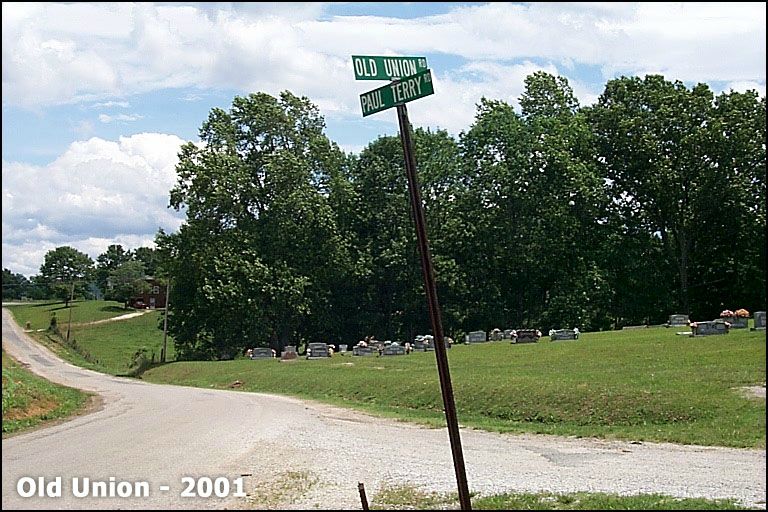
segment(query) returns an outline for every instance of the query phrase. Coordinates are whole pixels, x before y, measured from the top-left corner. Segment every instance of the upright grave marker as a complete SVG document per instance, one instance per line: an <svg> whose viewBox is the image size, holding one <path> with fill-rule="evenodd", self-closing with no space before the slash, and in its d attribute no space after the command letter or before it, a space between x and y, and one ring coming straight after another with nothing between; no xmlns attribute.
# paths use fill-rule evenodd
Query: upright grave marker
<svg viewBox="0 0 768 512"><path fill-rule="evenodd" d="M756 311L754 314L754 324L753 329L766 329L766 311Z"/></svg>
<svg viewBox="0 0 768 512"><path fill-rule="evenodd" d="M415 223L425 289L431 324L442 394L458 489L461 510L471 510L471 505L452 388L434 274L426 229L426 224L416 172L416 164L409 120L405 103L434 94L431 72L426 65L426 58L417 57L414 63L405 58L396 65L393 57L353 56L356 79L398 79L389 84L360 95L363 117L396 106L404 157L411 205ZM417 71L421 65L423 70Z"/></svg>

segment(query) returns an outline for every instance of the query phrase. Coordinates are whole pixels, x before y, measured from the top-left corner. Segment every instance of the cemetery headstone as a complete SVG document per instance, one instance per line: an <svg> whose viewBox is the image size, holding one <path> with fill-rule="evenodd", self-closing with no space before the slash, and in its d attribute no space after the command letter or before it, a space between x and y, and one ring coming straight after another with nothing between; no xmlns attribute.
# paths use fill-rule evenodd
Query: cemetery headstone
<svg viewBox="0 0 768 512"><path fill-rule="evenodd" d="M722 321L707 321L703 322L698 322L691 324L692 336L719 335L728 333L729 329L728 325Z"/></svg>
<svg viewBox="0 0 768 512"><path fill-rule="evenodd" d="M295 360L298 358L298 354L296 350L296 346L285 346L281 354L281 361Z"/></svg>
<svg viewBox="0 0 768 512"><path fill-rule="evenodd" d="M553 331L550 335L551 341L564 340L577 340L579 336L578 332L572 329L559 329Z"/></svg>
<svg viewBox="0 0 768 512"><path fill-rule="evenodd" d="M513 343L525 343L536 342L540 339L541 335L540 331L536 329L518 329L517 332L517 338L512 340Z"/></svg>
<svg viewBox="0 0 768 512"><path fill-rule="evenodd" d="M503 338L501 339L507 340L511 340L512 338L512 334L513 330L511 329L505 329L503 332Z"/></svg>
<svg viewBox="0 0 768 512"><path fill-rule="evenodd" d="M766 311L758 311L754 313L754 329L766 329Z"/></svg>
<svg viewBox="0 0 768 512"><path fill-rule="evenodd" d="M369 356L378 354L378 350L367 346L363 347L364 346L353 346L353 356Z"/></svg>
<svg viewBox="0 0 768 512"><path fill-rule="evenodd" d="M405 355L405 348L397 344L388 344L384 349L382 353L383 356Z"/></svg>
<svg viewBox="0 0 768 512"><path fill-rule="evenodd" d="M689 316L682 314L673 314L669 316L668 326L670 327L687 326L689 323Z"/></svg>
<svg viewBox="0 0 768 512"><path fill-rule="evenodd" d="M744 328L748 328L748 317L731 316L733 317L725 318L723 319L731 323L731 328L737 328L735 329Z"/></svg>
<svg viewBox="0 0 768 512"><path fill-rule="evenodd" d="M272 351L270 348L258 347L252 349L251 359L272 359Z"/></svg>
<svg viewBox="0 0 768 512"><path fill-rule="evenodd" d="M485 331L472 331L467 336L467 342L470 343L487 342L487 335Z"/></svg>
<svg viewBox="0 0 768 512"><path fill-rule="evenodd" d="M307 359L317 359L326 358L330 356L327 343L309 343L307 350Z"/></svg>

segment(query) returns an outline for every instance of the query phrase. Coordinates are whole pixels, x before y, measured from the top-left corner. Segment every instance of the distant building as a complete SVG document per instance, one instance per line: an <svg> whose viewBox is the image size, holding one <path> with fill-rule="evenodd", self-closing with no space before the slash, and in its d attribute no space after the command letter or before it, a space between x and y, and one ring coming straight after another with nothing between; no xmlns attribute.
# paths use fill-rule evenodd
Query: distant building
<svg viewBox="0 0 768 512"><path fill-rule="evenodd" d="M152 309L166 307L166 285L159 280L153 277L147 276L145 279L149 286L148 290L142 294L131 298L129 301L129 306L134 307L139 303L143 303L145 307Z"/></svg>

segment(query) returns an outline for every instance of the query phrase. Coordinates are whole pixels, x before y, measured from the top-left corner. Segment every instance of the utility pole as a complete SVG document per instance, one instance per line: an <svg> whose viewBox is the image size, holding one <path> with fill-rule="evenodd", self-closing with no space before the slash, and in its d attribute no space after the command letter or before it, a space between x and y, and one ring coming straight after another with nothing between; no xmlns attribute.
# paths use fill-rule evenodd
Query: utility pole
<svg viewBox="0 0 768 512"><path fill-rule="evenodd" d="M67 332L66 341L68 345L70 338L71 321L72 315L72 305L74 297L74 279L72 282L71 289L71 293L69 305L69 316Z"/></svg>
<svg viewBox="0 0 768 512"><path fill-rule="evenodd" d="M169 309L170 297L170 279L168 279L166 287L166 301L164 315L164 325L163 329L164 331L163 344L163 348L161 354L161 363L166 363L167 343L167 326Z"/></svg>

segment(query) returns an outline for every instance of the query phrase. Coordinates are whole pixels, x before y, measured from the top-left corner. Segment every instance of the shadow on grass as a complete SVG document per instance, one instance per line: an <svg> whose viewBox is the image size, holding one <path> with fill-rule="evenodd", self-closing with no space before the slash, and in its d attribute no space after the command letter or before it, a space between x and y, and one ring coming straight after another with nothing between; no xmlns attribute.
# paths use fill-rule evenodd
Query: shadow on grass
<svg viewBox="0 0 768 512"><path fill-rule="evenodd" d="M66 310L70 308L66 307L68 306L62 305L59 307L50 309L50 311ZM77 307L77 305L73 304L72 303L71 307Z"/></svg>
<svg viewBox="0 0 768 512"><path fill-rule="evenodd" d="M63 301L51 301L53 302L48 302L36 304L35 304L31 306L37 308L42 307L47 307L56 304L63 304ZM57 309L62 309L60 308L59 308ZM62 308L64 307L63 305Z"/></svg>
<svg viewBox="0 0 768 512"><path fill-rule="evenodd" d="M127 312L131 310L131 308L125 308L122 306L118 306L112 305L110 306L103 306L100 310L100 311L107 312Z"/></svg>

